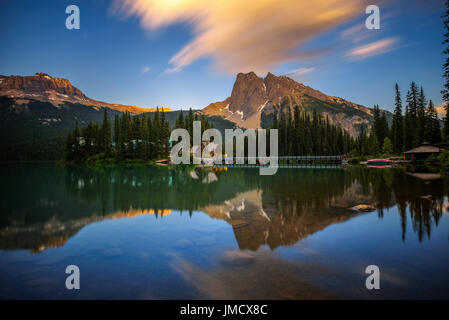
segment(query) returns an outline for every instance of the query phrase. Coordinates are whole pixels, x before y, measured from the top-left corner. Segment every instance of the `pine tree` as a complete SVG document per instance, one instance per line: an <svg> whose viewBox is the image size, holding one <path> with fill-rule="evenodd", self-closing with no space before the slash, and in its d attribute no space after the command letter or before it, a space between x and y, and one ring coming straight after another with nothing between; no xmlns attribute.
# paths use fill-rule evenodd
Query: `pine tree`
<svg viewBox="0 0 449 320"><path fill-rule="evenodd" d="M433 104L432 100L430 100L426 115L427 119L425 131L425 141L434 144L440 143L442 139L441 135L440 122L438 118L438 116Z"/></svg>
<svg viewBox="0 0 449 320"><path fill-rule="evenodd" d="M404 121L402 113L402 101L400 92L398 84L396 82L395 89L395 108L393 117L392 130L393 148L395 153L400 153L404 151Z"/></svg>
<svg viewBox="0 0 449 320"><path fill-rule="evenodd" d="M391 141L390 138L386 137L384 141L382 149L382 153L385 155L391 155L393 152L393 146Z"/></svg>
<svg viewBox="0 0 449 320"><path fill-rule="evenodd" d="M136 159L150 160L168 154L169 142L169 123L165 118L165 114L156 111L153 122L151 114L145 114L133 116L126 112L120 116L116 116L114 120L114 141L116 145L116 151L114 154L117 160ZM103 122L99 124L91 122L80 130L77 122L74 130L67 135L66 148L66 156L67 160L83 160L89 157L97 154L104 153L109 156L113 155L111 148L112 131L110 122L105 109ZM210 126L205 119L206 127ZM160 146L157 150L155 146Z"/></svg>
<svg viewBox="0 0 449 320"><path fill-rule="evenodd" d="M380 147L383 147L383 143L385 139L386 138L390 136L389 128L385 112L383 112L381 117L380 119L379 128L378 139Z"/></svg>
<svg viewBox="0 0 449 320"><path fill-rule="evenodd" d="M362 156L366 155L370 152L369 139L367 133L367 129L366 127L363 123L361 126L359 135L357 139L356 146L358 154L358 155ZM372 135L375 136L375 134Z"/></svg>
<svg viewBox="0 0 449 320"><path fill-rule="evenodd" d="M115 143L116 149L118 146L120 131L120 119L118 115L115 115L114 122L114 139L113 139Z"/></svg>
<svg viewBox="0 0 449 320"><path fill-rule="evenodd" d="M111 153L111 125L107 114L107 110L105 107L104 112L104 117L102 127L102 143L103 151L108 157Z"/></svg>
<svg viewBox="0 0 449 320"><path fill-rule="evenodd" d="M161 156L167 156L169 153L169 138L170 134L169 129L169 125L167 121L166 122L165 113L163 109L162 108L161 117L161 136L160 134L161 142Z"/></svg>
<svg viewBox="0 0 449 320"><path fill-rule="evenodd" d="M148 131L146 139L147 139L147 147L148 159L152 159L153 157L153 149L154 143L153 134L153 125L151 115L150 113L147 118L147 125Z"/></svg>
<svg viewBox="0 0 449 320"><path fill-rule="evenodd" d="M301 138L302 138L300 130L301 130L300 117L300 113L299 108L297 105L294 107L294 111L293 122L294 123L293 130L293 137L292 135L293 143L293 154L296 155L300 155L301 153L301 149L300 147L302 143Z"/></svg>
<svg viewBox="0 0 449 320"><path fill-rule="evenodd" d="M181 110L175 122L175 127L181 129L186 129L185 124L183 113L183 111Z"/></svg>
<svg viewBox="0 0 449 320"><path fill-rule="evenodd" d="M76 162L80 157L81 153L81 133L79 128L78 121L76 121L75 128L73 134L73 138L75 143L74 154L73 158Z"/></svg>
<svg viewBox="0 0 449 320"><path fill-rule="evenodd" d="M371 133L368 139L368 148L365 148L364 154L368 154L370 155L377 156L380 152L380 145L377 136L374 132L371 132Z"/></svg>
<svg viewBox="0 0 449 320"><path fill-rule="evenodd" d="M74 132L69 132L67 135L66 146L65 157L67 161L73 160L74 148L76 141L74 138L73 133Z"/></svg>
<svg viewBox="0 0 449 320"><path fill-rule="evenodd" d="M160 157L162 149L161 140L161 125L159 108L157 107L154 117L153 122L154 145L154 158L156 158Z"/></svg>
<svg viewBox="0 0 449 320"><path fill-rule="evenodd" d="M409 90L407 94L407 102L405 120L405 141L406 149L410 149L415 147L419 145L419 140L417 128L418 124L417 114L418 104L418 90L415 82L412 82Z"/></svg>
<svg viewBox="0 0 449 320"><path fill-rule="evenodd" d="M190 108L188 113L186 117L186 129L188 130L190 137L190 141L193 141L193 128L194 114L192 108Z"/></svg>
<svg viewBox="0 0 449 320"><path fill-rule="evenodd" d="M424 92L423 87L421 87L420 90L418 97L417 104L417 124L418 144L421 144L424 140L424 136L426 125L426 119L427 121L426 112L426 107L427 103Z"/></svg>
<svg viewBox="0 0 449 320"><path fill-rule="evenodd" d="M374 133L379 139L380 123L380 110L378 106L376 105L374 105L373 110L373 129L371 133Z"/></svg>

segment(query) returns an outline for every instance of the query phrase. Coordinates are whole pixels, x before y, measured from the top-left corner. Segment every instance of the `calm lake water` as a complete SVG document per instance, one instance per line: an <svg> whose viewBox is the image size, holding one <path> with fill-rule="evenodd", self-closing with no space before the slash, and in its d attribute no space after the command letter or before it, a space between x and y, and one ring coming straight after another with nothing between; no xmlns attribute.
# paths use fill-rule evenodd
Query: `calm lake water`
<svg viewBox="0 0 449 320"><path fill-rule="evenodd" d="M407 173L404 169L346 168L320 169L280 169L275 176L260 176L257 169L232 169L207 172L165 168L121 167L94 170L83 167L66 167L47 164L7 164L0 167L0 298L141 299L277 299L338 298L374 299L383 298L449 298L449 186L437 175ZM67 290L65 286L67 265L78 265L81 275L81 290ZM380 290L367 290L365 268L373 264L380 268ZM360 213L347 208L366 203L376 205L377 210L369 213Z"/></svg>

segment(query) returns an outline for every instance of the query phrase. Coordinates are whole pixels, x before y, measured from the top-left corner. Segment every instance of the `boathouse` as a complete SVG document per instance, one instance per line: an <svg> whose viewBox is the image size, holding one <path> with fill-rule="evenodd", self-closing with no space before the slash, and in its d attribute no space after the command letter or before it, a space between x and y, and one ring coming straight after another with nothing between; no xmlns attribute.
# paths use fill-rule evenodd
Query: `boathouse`
<svg viewBox="0 0 449 320"><path fill-rule="evenodd" d="M437 146L434 146L426 142L425 142L420 146L418 147L405 152L405 159L410 161L413 162L421 162L426 160L429 156L434 155L438 155L444 150Z"/></svg>

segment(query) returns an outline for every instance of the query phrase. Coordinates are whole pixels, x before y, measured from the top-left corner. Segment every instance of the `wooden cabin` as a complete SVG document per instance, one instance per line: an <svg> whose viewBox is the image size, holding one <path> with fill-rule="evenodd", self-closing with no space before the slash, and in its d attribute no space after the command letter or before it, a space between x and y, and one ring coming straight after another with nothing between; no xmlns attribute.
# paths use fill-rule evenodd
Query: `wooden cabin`
<svg viewBox="0 0 449 320"><path fill-rule="evenodd" d="M404 155L406 160L413 162L422 162L426 160L429 156L434 155L438 155L444 150L437 146L434 146L426 142L425 142L420 146L418 147L405 152Z"/></svg>

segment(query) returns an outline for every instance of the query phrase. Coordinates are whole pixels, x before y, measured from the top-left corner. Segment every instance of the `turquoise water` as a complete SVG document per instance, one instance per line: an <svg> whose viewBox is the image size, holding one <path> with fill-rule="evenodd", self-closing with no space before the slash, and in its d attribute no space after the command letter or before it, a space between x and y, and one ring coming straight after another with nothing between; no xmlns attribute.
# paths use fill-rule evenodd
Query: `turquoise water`
<svg viewBox="0 0 449 320"><path fill-rule="evenodd" d="M346 168L326 168L280 169L275 176L260 176L257 169L227 169L203 170L136 167L118 167L107 169L90 169L83 167L66 167L47 164L7 164L0 169L0 298L147 299L280 299L336 298L372 299L423 298L449 298L449 241L448 184L436 175L409 174L402 169ZM380 268L380 290L367 290L365 286L365 267L373 264ZM67 290L65 268L69 265L77 265L80 270L80 290ZM368 213L360 213L349 208L359 204L374 204L378 210Z"/></svg>

